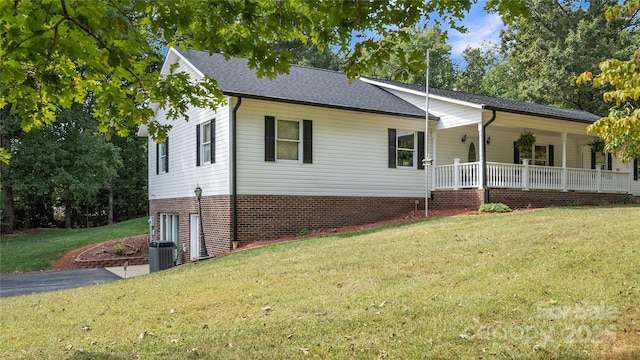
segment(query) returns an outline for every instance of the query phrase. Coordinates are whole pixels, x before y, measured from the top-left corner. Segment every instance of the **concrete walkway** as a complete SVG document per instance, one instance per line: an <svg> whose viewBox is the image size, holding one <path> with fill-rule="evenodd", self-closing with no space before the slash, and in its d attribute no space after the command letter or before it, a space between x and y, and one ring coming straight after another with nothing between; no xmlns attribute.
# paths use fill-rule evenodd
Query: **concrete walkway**
<svg viewBox="0 0 640 360"><path fill-rule="evenodd" d="M114 274L119 276L121 278L128 278L135 277L148 274L149 272L149 264L144 265L131 265L126 268L126 271L123 266L117 267L109 267L105 269Z"/></svg>
<svg viewBox="0 0 640 360"><path fill-rule="evenodd" d="M91 285L127 278L144 275L149 273L149 265L127 266L126 273L123 267L102 268L44 272L0 275L0 297L5 297L45 292Z"/></svg>

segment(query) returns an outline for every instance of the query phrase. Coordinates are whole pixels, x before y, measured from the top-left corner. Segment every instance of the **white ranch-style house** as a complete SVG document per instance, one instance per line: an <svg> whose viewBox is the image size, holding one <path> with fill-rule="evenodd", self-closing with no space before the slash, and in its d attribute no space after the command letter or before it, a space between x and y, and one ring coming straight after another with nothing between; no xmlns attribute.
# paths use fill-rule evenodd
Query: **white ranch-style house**
<svg viewBox="0 0 640 360"><path fill-rule="evenodd" d="M342 73L298 66L272 80L256 77L246 60L198 51L184 51L172 48L168 53L161 72L184 71L196 82L206 74L215 79L227 97L227 104L215 110L196 108L188 109L189 121L174 121L165 143L157 144L149 137L149 199L152 239L175 241L178 246L177 262L182 262L202 256L201 233L208 256L223 253L238 245L298 234L317 229L369 223L399 216L415 209L424 209L426 198L430 208L476 208L484 202L503 202L513 207L588 204L598 201L617 202L626 197L640 195L637 162L626 164L609 155L593 152L590 145L595 136L586 133L586 126L599 118L588 112L558 108L440 89L429 89L429 119L426 125L426 96L424 88L395 82L361 78L350 83ZM529 149L518 149L513 144L525 132L531 132L537 140ZM154 122L167 123L165 110L155 107ZM202 189L201 201L196 198L195 188ZM143 126L138 134L149 136Z"/></svg>

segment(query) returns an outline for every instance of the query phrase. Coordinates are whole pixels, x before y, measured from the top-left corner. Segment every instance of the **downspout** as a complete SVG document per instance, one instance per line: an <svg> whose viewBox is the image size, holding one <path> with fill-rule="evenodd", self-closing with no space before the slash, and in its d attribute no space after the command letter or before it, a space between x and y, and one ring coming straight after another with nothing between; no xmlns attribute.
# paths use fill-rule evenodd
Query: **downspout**
<svg viewBox="0 0 640 360"><path fill-rule="evenodd" d="M482 147L482 164L481 164L483 171L482 184L484 191L484 203L490 203L490 190L487 184L487 176L486 153L486 129L496 118L496 111L492 109L492 116L482 127L481 135Z"/></svg>
<svg viewBox="0 0 640 360"><path fill-rule="evenodd" d="M232 195L232 236L231 241L232 249L236 250L238 243L238 228L237 191L237 153L236 151L237 147L236 143L237 137L236 125L237 117L237 112L242 102L242 97L237 97L237 102L233 109L231 116L230 132L231 152L231 177L232 187L231 191Z"/></svg>

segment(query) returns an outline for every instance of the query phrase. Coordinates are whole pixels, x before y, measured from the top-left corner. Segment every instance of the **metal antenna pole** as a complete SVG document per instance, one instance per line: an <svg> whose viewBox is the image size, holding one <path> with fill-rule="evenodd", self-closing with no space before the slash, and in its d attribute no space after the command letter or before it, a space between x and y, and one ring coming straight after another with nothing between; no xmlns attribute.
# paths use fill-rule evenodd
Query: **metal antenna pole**
<svg viewBox="0 0 640 360"><path fill-rule="evenodd" d="M429 163L428 159L429 157L428 153L429 123L429 79L430 57L430 49L427 49L426 56L426 63L427 67L425 75L425 83L426 87L425 94L425 111L426 115L425 124L425 135L424 148L425 159L423 159L425 166L424 165L425 171L425 217L428 217L428 203L430 195L429 184Z"/></svg>

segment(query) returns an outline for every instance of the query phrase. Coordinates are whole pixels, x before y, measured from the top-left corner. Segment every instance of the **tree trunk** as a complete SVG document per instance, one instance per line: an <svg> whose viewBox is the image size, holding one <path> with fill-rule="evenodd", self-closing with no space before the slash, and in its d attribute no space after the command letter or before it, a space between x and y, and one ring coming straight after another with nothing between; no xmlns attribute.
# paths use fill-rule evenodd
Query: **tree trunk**
<svg viewBox="0 0 640 360"><path fill-rule="evenodd" d="M14 229L15 225L15 216L13 204L14 204L13 190L11 185L7 183L3 180L0 186L2 190L2 210L0 219L1 231L3 233L12 233ZM8 165L2 164L2 174L8 174L5 171L5 166L8 170L9 166Z"/></svg>
<svg viewBox="0 0 640 360"><path fill-rule="evenodd" d="M108 225L113 224L114 220L113 216L114 212L114 201L113 203L114 197L114 182L112 179L109 183L108 202L108 216L107 223Z"/></svg>
<svg viewBox="0 0 640 360"><path fill-rule="evenodd" d="M65 228L70 229L71 229L72 225L72 207L71 203L72 203L70 199L66 199L65 204Z"/></svg>
<svg viewBox="0 0 640 360"><path fill-rule="evenodd" d="M2 204L1 203L0 222L0 232L7 233L13 232L15 225L14 198L12 185L8 179L10 171L10 165L0 162L0 184ZM9 135L3 133L0 137L0 146L6 149L10 149L10 139Z"/></svg>

